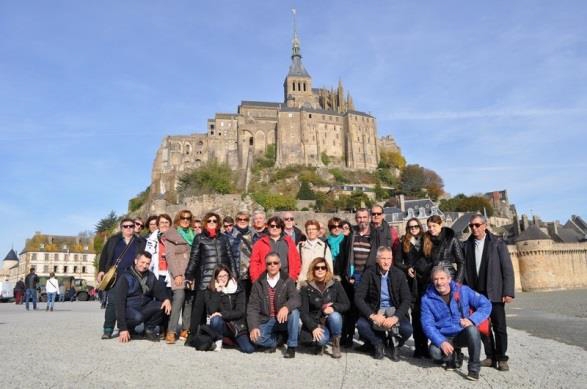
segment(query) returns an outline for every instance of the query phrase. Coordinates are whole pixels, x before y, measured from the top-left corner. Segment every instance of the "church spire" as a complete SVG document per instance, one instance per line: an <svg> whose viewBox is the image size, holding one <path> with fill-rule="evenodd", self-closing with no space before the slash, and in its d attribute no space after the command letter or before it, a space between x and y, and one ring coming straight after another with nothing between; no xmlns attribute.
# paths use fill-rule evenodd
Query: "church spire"
<svg viewBox="0 0 587 389"><path fill-rule="evenodd" d="M292 9L293 21L293 27L292 50L292 54L291 56L292 62L290 66L288 76L298 76L309 77L309 75L305 69L301 61L301 49L300 40L298 34L297 29L296 8Z"/></svg>

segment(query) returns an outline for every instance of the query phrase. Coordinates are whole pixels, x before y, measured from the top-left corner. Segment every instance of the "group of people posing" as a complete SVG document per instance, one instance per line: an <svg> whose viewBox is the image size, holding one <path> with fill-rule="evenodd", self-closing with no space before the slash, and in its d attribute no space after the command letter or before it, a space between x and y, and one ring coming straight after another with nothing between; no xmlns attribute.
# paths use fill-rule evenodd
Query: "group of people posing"
<svg viewBox="0 0 587 389"><path fill-rule="evenodd" d="M200 221L188 210L181 210L173 219L167 214L149 217L146 222L150 233L141 235L144 225L141 219L124 218L120 224L121 232L110 237L101 252L98 282L112 265L118 264L118 278L108 293L102 339L111 338L117 324L119 341L126 342L137 337L173 344L179 339L192 346L201 334L211 334L214 342L210 348L218 351L228 344L236 346L244 353L273 352L282 344L288 344L283 357L294 358L299 344L308 344L316 354L323 354L330 343L332 358L341 358L341 347L353 347L356 329L363 344L357 348L379 359L400 360L400 349L413 333L416 358L432 358L451 370L461 367L463 360L462 348L469 348L468 379L478 380L481 365L508 371L507 338L504 305L514 298L514 280L512 264L504 242L487 230L487 222L481 214L470 219L471 237L462 244L438 216L428 217L426 233L416 218L408 219L405 235L400 238L384 219L383 208L376 205L370 209L357 209L354 225L335 217L328 221L328 234L316 219L305 222L303 231L296 226L294 215L289 212L267 218L264 212L239 212L234 219L209 212ZM477 326L490 317L492 329L489 335L480 335ZM480 362L481 340L488 358Z"/></svg>

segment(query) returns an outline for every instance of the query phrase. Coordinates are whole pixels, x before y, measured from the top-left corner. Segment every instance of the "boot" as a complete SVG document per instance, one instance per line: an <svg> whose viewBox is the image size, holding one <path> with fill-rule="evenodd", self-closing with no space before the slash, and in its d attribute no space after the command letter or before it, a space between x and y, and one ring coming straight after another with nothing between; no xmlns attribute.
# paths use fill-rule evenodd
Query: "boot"
<svg viewBox="0 0 587 389"><path fill-rule="evenodd" d="M332 340L332 357L337 359L342 357L341 353L340 344L341 338L340 336L334 336Z"/></svg>
<svg viewBox="0 0 587 389"><path fill-rule="evenodd" d="M166 334L165 339L166 343L169 344L174 344L176 341L176 335L174 332L170 331L169 330Z"/></svg>

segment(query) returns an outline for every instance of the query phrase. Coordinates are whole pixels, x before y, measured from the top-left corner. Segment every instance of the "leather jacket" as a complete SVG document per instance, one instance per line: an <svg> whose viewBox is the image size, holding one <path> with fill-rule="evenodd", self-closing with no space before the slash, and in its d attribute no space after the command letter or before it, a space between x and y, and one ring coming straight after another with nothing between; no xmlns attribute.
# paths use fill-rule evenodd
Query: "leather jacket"
<svg viewBox="0 0 587 389"><path fill-rule="evenodd" d="M196 236L193 242L189 262L185 274L186 280L194 281L196 289L202 291L208 287L213 275L214 270L217 265L223 264L229 267L234 277L238 277L237 262L233 256L228 238L223 233L218 233L215 238L210 237L207 231L203 231L202 233Z"/></svg>

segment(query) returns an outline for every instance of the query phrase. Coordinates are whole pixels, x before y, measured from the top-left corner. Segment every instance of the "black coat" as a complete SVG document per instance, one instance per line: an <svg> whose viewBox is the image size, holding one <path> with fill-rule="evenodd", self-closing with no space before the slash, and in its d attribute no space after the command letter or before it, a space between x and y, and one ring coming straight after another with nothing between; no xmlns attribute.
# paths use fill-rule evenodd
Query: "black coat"
<svg viewBox="0 0 587 389"><path fill-rule="evenodd" d="M502 297L509 296L514 298L515 288L515 279L512 262L506 246L503 240L495 235L487 232L485 238L479 275L477 273L475 255L475 239L472 235L464 242L463 247L465 255L465 282L474 290L486 296L491 302L502 302Z"/></svg>
<svg viewBox="0 0 587 389"><path fill-rule="evenodd" d="M104 246L101 252L99 262L99 272L106 272L114 265L117 258L114 258L115 247L122 237L122 233L119 232L109 237ZM135 234L134 238L137 245L137 252L144 251L146 244L146 239L140 236Z"/></svg>
<svg viewBox="0 0 587 389"><path fill-rule="evenodd" d="M395 267L401 270L406 276L414 302L422 294L423 290L420 293L418 287L419 284L417 275L414 279L408 275L408 271L411 267L415 270L416 263L422 256L422 245L418 248L411 243L410 243L408 252L404 252L403 245L403 241L406 237L405 236L400 239L400 243L394 253L394 259L393 263ZM421 281L424 285L428 282Z"/></svg>
<svg viewBox="0 0 587 389"><path fill-rule="evenodd" d="M354 302L361 315L367 318L372 314L377 313L380 305L381 285L381 276L377 267L370 267L364 273L360 283L355 292ZM408 311L410 307L412 298L409 289L406 278L402 271L394 267L391 267L388 274L388 285L396 311L395 315L400 319L408 319Z"/></svg>
<svg viewBox="0 0 587 389"><path fill-rule="evenodd" d="M439 265L452 268L456 265L456 273L453 277L456 283L462 283L464 279L464 267L465 261L461 245L452 229L443 226L441 232L437 237L432 237L426 232L423 245L427 239L431 239L433 243L433 248L431 253L427 256L423 253L422 257L417 262L415 268L418 274L419 282L426 284L430 281L430 273L433 267Z"/></svg>
<svg viewBox="0 0 587 389"><path fill-rule="evenodd" d="M154 299L162 302L170 297L164 285L158 281L155 275L150 271L145 272L145 274L140 275L131 268L123 271L117 279L112 294L119 330L124 331L128 330L126 318L126 310L127 306L137 309L150 302ZM146 290L144 291L140 283L141 277L146 277Z"/></svg>
<svg viewBox="0 0 587 389"><path fill-rule="evenodd" d="M269 305L269 285L267 281L267 274L265 271L253 284L247 308L247 322L249 330L259 328L260 324L267 322L270 318L271 309ZM301 298L293 280L283 270L280 274L280 278L275 287L275 307L277 312L283 307L287 307L290 313L295 309L301 308Z"/></svg>
<svg viewBox="0 0 587 389"><path fill-rule="evenodd" d="M213 277L213 272L217 265L222 264L226 265L231 271L233 276L238 277L237 262L233 256L229 240L225 235L220 233L214 238L210 237L208 233L205 231L196 236L193 242L191 250L190 259L185 274L186 279L195 282L195 287L201 291L205 290L208 286Z"/></svg>
<svg viewBox="0 0 587 389"><path fill-rule="evenodd" d="M322 307L326 304L332 303L333 310L341 314L350 309L350 302L342 286L339 281L331 280L326 286L325 290L322 293L313 281L302 287L300 292L301 296L301 319L303 323L303 329L307 330L311 332L319 326L320 320L323 316Z"/></svg>
<svg viewBox="0 0 587 389"><path fill-rule="evenodd" d="M341 276L342 282L348 282L348 273L351 263L353 263L354 254L353 249L354 236L358 234L357 227L354 226L349 235L345 237L341 244L339 258L335 263L334 273ZM370 236L371 248L368 259L366 264L366 268L375 266L376 262L376 254L377 250L376 243L377 239L376 234L373 228L370 228Z"/></svg>
<svg viewBox="0 0 587 389"><path fill-rule="evenodd" d="M241 285L239 284L236 291L230 294L226 294L222 292L214 291L207 289L204 296L206 310L208 315L218 312L221 314L223 319L234 332L234 337L247 333L246 322L246 297L245 292Z"/></svg>

